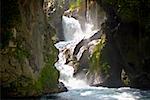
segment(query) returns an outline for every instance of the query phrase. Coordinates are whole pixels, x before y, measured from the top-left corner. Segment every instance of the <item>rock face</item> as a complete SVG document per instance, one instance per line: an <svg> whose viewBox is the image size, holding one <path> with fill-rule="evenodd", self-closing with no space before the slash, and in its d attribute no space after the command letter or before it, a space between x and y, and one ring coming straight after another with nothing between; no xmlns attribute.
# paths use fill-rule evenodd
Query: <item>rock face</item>
<svg viewBox="0 0 150 100"><path fill-rule="evenodd" d="M86 40L82 40L76 47L74 52L74 56L78 55L78 54L85 45L86 48L84 52L83 52L81 57L78 62L79 62L79 65L76 72L75 71L74 76L79 78L84 79L88 82L89 85L96 86L100 86L115 87L119 87L123 86L123 84L121 80L121 77L122 67L119 66L121 60L116 59L120 57L120 56L118 52L116 52L117 48L113 42L113 40L109 41L111 40L107 39L112 37L106 37L106 34L100 31L96 33L93 36Z"/></svg>
<svg viewBox="0 0 150 100"><path fill-rule="evenodd" d="M70 0L45 0L44 3L44 7L46 15L47 13L48 18L48 22L54 29L55 27L56 33L57 41L55 42L60 41L64 40L64 39L62 21L62 17L65 11L65 10L69 9L69 6Z"/></svg>
<svg viewBox="0 0 150 100"><path fill-rule="evenodd" d="M77 76L84 72L85 77L86 77L89 84L96 86L118 87L125 86L129 86L137 88L148 89L150 88L150 73L149 75L150 67L149 68L150 60L150 49L149 45L150 39L150 34L149 36L150 28L150 20L148 12L149 6L150 5L148 1L140 1L136 0L132 1L128 0L124 2L119 1L115 0L116 1L104 0L96 0L99 6L103 8L106 13L107 20L102 25L102 33L103 35L96 36L95 40L98 36L100 39L97 45L94 45L92 49L93 53L89 53L89 50L90 46L84 45L89 43L89 41L84 40L79 43L75 49L75 50L74 54L77 55L81 48L84 46L87 48L87 51L83 53L79 63L79 67L74 75ZM123 74L121 73L125 73L125 77L123 78ZM106 36L103 38L101 37ZM86 71L83 70L86 69Z"/></svg>
<svg viewBox="0 0 150 100"><path fill-rule="evenodd" d="M148 89L150 88L149 83L150 85L150 75L149 73L150 69L149 65L150 59L149 49L150 49L149 45L150 39L150 34L149 36L150 28L149 24L150 22L149 17L147 9L149 9L149 2L145 1L140 1L136 0L132 1L128 0L124 2L118 1L116 0L112 2L113 1L105 0L96 0L99 4L99 6L102 6L106 12L107 16L107 20L105 23L104 33L106 34L108 47L104 48L104 51L109 52L106 57L109 58L110 69L117 71L118 75L116 73L116 76L118 76L122 68L126 73L130 81L128 85L132 87Z"/></svg>
<svg viewBox="0 0 150 100"><path fill-rule="evenodd" d="M43 0L37 0L39 1L33 0L3 0L1 1L2 9L2 15L1 19L2 23L1 28L1 35L2 41L0 45L1 46L1 50L0 51L1 55L0 71L1 73L0 78L1 82L0 83L2 96L38 96L44 93L47 94L47 93L51 93L58 92L66 90L63 86L63 85L58 82L59 74L59 73L54 66L54 64L57 59L57 51L53 44L53 42L51 39L53 34L55 34L55 30L50 26L47 24L47 20L43 12Z"/></svg>

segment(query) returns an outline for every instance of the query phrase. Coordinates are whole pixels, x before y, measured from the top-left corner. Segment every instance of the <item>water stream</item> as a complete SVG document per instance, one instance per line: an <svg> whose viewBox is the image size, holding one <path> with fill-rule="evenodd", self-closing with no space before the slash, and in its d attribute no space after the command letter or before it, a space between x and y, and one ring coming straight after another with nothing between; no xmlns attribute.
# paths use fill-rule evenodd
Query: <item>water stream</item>
<svg viewBox="0 0 150 100"><path fill-rule="evenodd" d="M97 87L85 87L87 88L73 89L72 89L67 92L56 94L48 95L44 97L43 98L43 99L54 100L150 100L150 91L142 91L138 89L134 89L126 87L127 88L113 88Z"/></svg>
<svg viewBox="0 0 150 100"><path fill-rule="evenodd" d="M60 77L59 81L63 82L65 85L69 90L70 91L62 93L49 95L43 97L42 99L55 100L150 100L150 91L144 91L137 89L133 89L128 87L116 88L97 87L92 87L88 86L84 80L81 80L73 77L74 70L72 66L65 64L66 62L66 52L70 52L70 54L72 54L77 43L83 39L84 38L88 38L93 35L96 31L97 30L92 30L92 25L86 23L86 28L84 32L83 31L81 28L81 26L78 20L76 20L76 19L63 16L63 24L65 41L62 41L54 45L56 46L56 47L59 51L59 56L58 54L59 59L56 63L55 65L56 67L60 72Z"/></svg>
<svg viewBox="0 0 150 100"><path fill-rule="evenodd" d="M91 25L87 23L85 23L86 27L86 28L83 33L83 29L82 31L81 26L78 20L64 16L63 17L63 25L65 41L60 42L54 45L56 46L56 47L59 51L59 56L58 54L59 59L56 63L55 65L56 67L60 72L60 81L64 83L66 87L67 86L70 89L86 87L88 87L88 85L82 80L77 79L73 77L74 70L72 66L65 64L66 62L66 57L67 59L66 55L67 55L66 53L68 52L73 55L73 53L74 49L78 42L79 43L84 37L84 39L88 38L94 34L96 30L92 30L92 25Z"/></svg>

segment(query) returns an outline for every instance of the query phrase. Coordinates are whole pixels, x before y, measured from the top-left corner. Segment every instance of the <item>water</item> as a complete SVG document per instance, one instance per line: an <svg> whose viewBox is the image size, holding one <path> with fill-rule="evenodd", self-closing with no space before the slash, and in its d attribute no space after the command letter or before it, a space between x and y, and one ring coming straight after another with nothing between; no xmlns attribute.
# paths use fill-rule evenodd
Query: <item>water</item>
<svg viewBox="0 0 150 100"><path fill-rule="evenodd" d="M85 82L85 81L77 79L73 77L74 69L72 66L66 64L66 61L69 56L73 55L74 49L77 44L83 39L86 39L90 37L95 33L98 31L96 30L92 30L93 26L93 25L90 24L85 22L85 25L86 29L82 29L80 24L78 20L74 18L63 16L62 21L64 33L65 41L62 41L56 44L55 45L58 50L59 50L59 54L58 56L59 60L57 61L55 65L56 67L60 72L60 77L59 81L63 82L65 85L66 86L70 89L74 89L82 87L86 87L88 86ZM81 57L81 54L80 55Z"/></svg>
<svg viewBox="0 0 150 100"><path fill-rule="evenodd" d="M96 87L86 87L88 88L72 89L67 92L56 94L48 95L42 98L42 99L55 100L150 100L150 91L142 91L137 89L127 88L112 88Z"/></svg>
<svg viewBox="0 0 150 100"><path fill-rule="evenodd" d="M56 63L55 65L56 67L60 72L60 77L59 81L63 82L65 85L69 90L68 92L63 92L63 93L47 95L41 98L41 99L54 100L150 100L150 91L144 91L137 89L127 88L115 88L97 87L92 87L88 86L84 80L81 80L73 77L74 70L72 66L66 64L66 58L73 54L74 49L77 43L83 39L84 38L88 38L94 34L98 30L92 30L93 26L87 23L85 24L86 29L83 31L79 22L79 21L73 18L70 18L63 16L63 24L65 41L62 41L54 45L56 46L56 47L59 51L59 56L58 54L59 59ZM80 55L81 57L81 54L77 54Z"/></svg>
<svg viewBox="0 0 150 100"><path fill-rule="evenodd" d="M78 40L83 38L83 35L80 23L79 22L79 21L73 18L68 18L70 17L63 16L63 20L62 21L64 32L64 36L66 41L70 41L75 39L79 39Z"/></svg>

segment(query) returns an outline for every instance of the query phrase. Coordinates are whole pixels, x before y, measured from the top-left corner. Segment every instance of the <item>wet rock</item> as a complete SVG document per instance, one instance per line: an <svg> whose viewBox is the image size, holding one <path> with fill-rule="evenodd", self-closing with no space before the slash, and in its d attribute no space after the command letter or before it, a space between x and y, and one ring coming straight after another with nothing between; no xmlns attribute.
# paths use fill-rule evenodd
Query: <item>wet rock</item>
<svg viewBox="0 0 150 100"><path fill-rule="evenodd" d="M150 47L149 46L149 40L145 40L145 39L150 37L148 34L149 33L149 29L144 27L148 26L147 22L150 22L150 21L147 14L148 12L146 9L150 8L148 7L149 3L145 1L141 1L135 0L134 3L129 1L125 2L119 2L116 0L112 2L108 0L100 0L102 1L97 0L98 3L103 7L106 12L107 16L107 19L105 23L105 32L108 37L109 43L109 48L106 49L113 53L108 53L109 56L113 56L114 60L112 59L113 62L110 62L111 66L112 67L116 66L116 71L118 70L120 74L120 68L122 68L128 76L128 77L130 81L130 86L137 88L149 88L149 85L146 83L150 83L150 78L146 77L149 76L149 72L147 72L149 68L146 64L146 62L142 62L145 58L149 58L150 55L148 51L149 51ZM140 16L140 18L136 17L137 16L142 13L142 14L146 13L145 14L144 16ZM116 6L115 2L119 3ZM128 6L128 5L130 5L130 10ZM139 9L142 12L138 12ZM122 6L125 5L127 6ZM118 7L117 9L115 8ZM141 46L144 45L146 46ZM138 78L136 77L139 76ZM110 82L109 80L108 83ZM145 83L147 84L142 84ZM142 24L141 23L142 20Z"/></svg>
<svg viewBox="0 0 150 100"><path fill-rule="evenodd" d="M87 47L88 43L92 41L93 40L99 39L101 36L101 31L99 31L94 34L94 35L87 39L82 39L76 46L74 50L73 55L77 55L81 47L83 46Z"/></svg>
<svg viewBox="0 0 150 100"><path fill-rule="evenodd" d="M52 93L53 91L58 92L59 92L59 88L57 87L59 75L59 73L55 67L54 66L55 61L56 63L58 53L57 49L54 47L53 42L51 38L55 35L55 31L52 27L48 25L46 16L44 15L42 5L42 0L37 1L29 0L3 0L1 1L2 5L2 34L3 32L2 39L3 37L2 47L0 50L0 57L2 62L0 64L0 71L1 75L0 76L1 96L3 97L7 97L12 96L10 97L38 96L42 95L44 93ZM11 41L10 43L8 42Z"/></svg>
<svg viewBox="0 0 150 100"><path fill-rule="evenodd" d="M96 81L100 79L99 75L96 75L96 76L93 74L94 75L90 74L88 76L88 72L90 67L90 57L92 54L94 49L98 42L101 35L101 32L99 31L92 36L90 38L81 40L76 46L74 50L74 51L73 55L78 59L76 60L80 63L79 64L77 68L74 73L74 77L76 77L80 79L83 79L87 81L87 83L91 84L96 82L99 83L99 81Z"/></svg>
<svg viewBox="0 0 150 100"><path fill-rule="evenodd" d="M58 92L67 92L68 90L62 82L59 82L58 86L59 90Z"/></svg>

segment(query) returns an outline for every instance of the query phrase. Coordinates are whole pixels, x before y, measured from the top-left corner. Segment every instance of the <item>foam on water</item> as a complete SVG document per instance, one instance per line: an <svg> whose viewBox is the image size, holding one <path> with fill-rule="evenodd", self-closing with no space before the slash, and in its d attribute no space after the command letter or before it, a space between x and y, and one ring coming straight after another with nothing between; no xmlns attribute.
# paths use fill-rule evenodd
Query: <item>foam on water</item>
<svg viewBox="0 0 150 100"><path fill-rule="evenodd" d="M91 37L91 36L97 32L95 30L92 30L93 26L93 25L86 23L85 22L85 27L84 32L82 31L81 26L78 20L75 19L70 17L63 16L62 19L63 19L62 21L64 33L65 41L62 41L56 44L55 45L58 50L59 50L59 54L58 56L59 60L55 63L56 68L60 71L60 81L64 83L66 87L67 86L69 89L84 88L89 87L83 80L77 79L73 77L74 70L73 67L66 64L65 64L67 59L66 56L66 51L70 53L71 54L73 54L75 46L84 38L84 39L87 38ZM77 55L80 56L81 56L81 54Z"/></svg>
<svg viewBox="0 0 150 100"><path fill-rule="evenodd" d="M82 39L84 36L82 31L81 26L78 20L75 19L71 17L70 18L65 16L63 16L62 20L63 18L62 22L64 31L64 36L66 41L70 41L75 39L78 40Z"/></svg>
<svg viewBox="0 0 150 100"><path fill-rule="evenodd" d="M68 92L61 93L56 95L56 99L51 99L54 100L150 100L150 91L142 91L137 89L133 89L128 87L120 88L116 88L98 87L91 87L86 84L83 80L77 79L73 77L74 70L73 67L66 64L66 58L65 51L68 50L70 51L70 54L74 54L73 53L75 47L78 43L80 41L84 38L88 38L92 36L98 30L93 31L92 28L93 26L89 24L87 24L86 29L87 27L86 31L82 32L81 26L78 20L74 19L75 18L70 18L63 16L63 24L65 41L60 42L56 44L55 45L58 50L59 50L59 54L58 56L59 60L55 63L56 68L60 71L60 77L59 81L63 82L65 85L69 90ZM85 47L81 48L81 53L83 52L84 48ZM79 52L78 56L80 59L81 54ZM95 43L94 41L91 43ZM87 32L89 33L86 33Z"/></svg>
<svg viewBox="0 0 150 100"><path fill-rule="evenodd" d="M87 87L85 88L80 88L80 89L78 88L69 90L68 92L64 92L56 95L55 94L51 97L55 96L55 99L48 99L51 100L150 100L150 91L143 91L138 89L128 88L124 87L126 88L113 88L97 87L99 88L93 87Z"/></svg>
<svg viewBox="0 0 150 100"><path fill-rule="evenodd" d="M92 93L92 91L87 91L79 94L82 96L85 96L93 94Z"/></svg>

